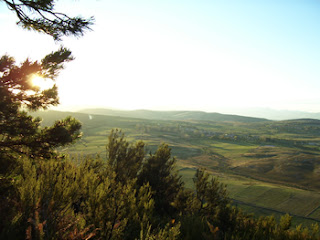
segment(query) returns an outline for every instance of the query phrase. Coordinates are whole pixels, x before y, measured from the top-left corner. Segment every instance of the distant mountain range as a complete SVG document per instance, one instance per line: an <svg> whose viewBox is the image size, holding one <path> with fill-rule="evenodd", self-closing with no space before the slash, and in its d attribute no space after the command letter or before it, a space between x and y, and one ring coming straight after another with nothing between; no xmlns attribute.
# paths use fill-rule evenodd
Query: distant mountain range
<svg viewBox="0 0 320 240"><path fill-rule="evenodd" d="M210 113L199 111L162 111L140 110L125 111L123 110L116 110L100 108L92 108L88 109L83 109L76 112L97 115L104 115L124 117L135 118L147 119L162 120L193 120L226 122L230 121L231 122L247 122L245 123L254 122L258 122L269 121L268 119L262 118L248 117L236 115L215 113Z"/></svg>
<svg viewBox="0 0 320 240"><path fill-rule="evenodd" d="M240 109L233 108L226 112L228 112L234 114L253 117L260 118L265 118L275 120L280 120L301 119L307 119L305 118L312 119L319 119L320 121L320 112L316 113L302 111L282 110L278 110L267 108L248 108Z"/></svg>
<svg viewBox="0 0 320 240"><path fill-rule="evenodd" d="M221 120L218 119L222 116L218 117L219 113L222 115L228 115L232 120L233 116L243 116L253 118L260 118L272 120L280 120L303 119L316 119L320 120L320 112L295 111L291 110L277 110L270 108L257 107L253 108L235 108L231 107L223 108L218 108L209 112L186 110L175 110L171 111L163 110L164 111L158 110L125 110L113 109L106 107L94 107L94 106L79 108L79 106L70 106L62 108L58 107L57 111L83 112L87 113L117 116L122 116L138 118L142 118L159 119L159 117L163 119L185 119L185 117L179 116L175 116L176 114L180 114L193 117L197 115L196 119L202 118L216 121L215 119ZM215 115L214 120L210 118Z"/></svg>

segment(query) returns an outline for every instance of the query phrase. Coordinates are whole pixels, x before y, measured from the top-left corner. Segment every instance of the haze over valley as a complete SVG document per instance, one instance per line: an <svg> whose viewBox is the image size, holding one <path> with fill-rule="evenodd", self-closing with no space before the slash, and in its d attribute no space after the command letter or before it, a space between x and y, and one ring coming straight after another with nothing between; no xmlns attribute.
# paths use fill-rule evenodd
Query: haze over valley
<svg viewBox="0 0 320 240"><path fill-rule="evenodd" d="M175 113L193 113L197 112L201 115L205 116L217 114L232 115L237 115L250 117L255 118L263 118L271 120L281 120L298 119L307 118L316 119L320 119L320 113L312 112L298 111L282 110L278 110L267 108L228 108L220 109L220 111L211 112L203 111L181 110L180 111L176 110L165 111L157 110L148 110L144 109L136 110L127 110L113 109L92 107L88 108L74 107L68 108L63 110L65 111L78 112L100 114L104 115L127 116L135 116L139 117L139 115L144 116L142 117L147 118L149 112L150 117L156 115L165 115L161 117L168 116L170 120L175 118Z"/></svg>

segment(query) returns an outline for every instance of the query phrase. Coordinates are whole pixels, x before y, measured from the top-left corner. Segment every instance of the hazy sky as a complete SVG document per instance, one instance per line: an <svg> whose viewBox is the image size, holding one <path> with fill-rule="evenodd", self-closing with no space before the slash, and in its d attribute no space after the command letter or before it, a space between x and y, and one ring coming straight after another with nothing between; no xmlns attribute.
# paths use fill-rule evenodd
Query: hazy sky
<svg viewBox="0 0 320 240"><path fill-rule="evenodd" d="M76 59L67 65L57 81L60 95L61 107L94 105L125 109L179 109L217 111L223 108L268 107L272 108L320 112L320 0L233 0L207 0L178 0L60 0L57 4L57 10L86 17L94 16L96 20L93 30L81 38L64 38L62 43L55 43L50 37L21 29L15 25L16 16L8 10L4 3L0 1L0 20L1 36L0 54L8 53L20 61L28 57L36 61L56 49L62 44L72 50Z"/></svg>

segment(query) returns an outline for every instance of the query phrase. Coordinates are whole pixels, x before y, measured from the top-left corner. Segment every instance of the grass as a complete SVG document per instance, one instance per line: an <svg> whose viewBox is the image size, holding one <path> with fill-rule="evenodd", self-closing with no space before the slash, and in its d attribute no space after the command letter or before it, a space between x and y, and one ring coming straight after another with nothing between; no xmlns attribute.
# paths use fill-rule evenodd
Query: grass
<svg viewBox="0 0 320 240"><path fill-rule="evenodd" d="M227 185L227 189L229 193L229 197L233 200L235 205L239 205L246 213L253 213L257 216L261 216L274 215L278 218L286 213L288 213L293 216L293 221L294 225L301 224L308 226L317 222L320 221L320 194L315 192L282 186L254 180L243 177L235 176L212 172L212 176L218 177L220 182ZM192 189L194 188L192 180L196 170L195 168L184 167L179 170L186 187Z"/></svg>

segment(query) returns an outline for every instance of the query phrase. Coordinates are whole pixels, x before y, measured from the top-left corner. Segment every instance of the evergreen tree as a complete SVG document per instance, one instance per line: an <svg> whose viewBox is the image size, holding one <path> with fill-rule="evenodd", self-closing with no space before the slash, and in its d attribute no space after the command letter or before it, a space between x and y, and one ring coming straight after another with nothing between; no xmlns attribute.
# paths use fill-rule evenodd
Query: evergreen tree
<svg viewBox="0 0 320 240"><path fill-rule="evenodd" d="M116 174L116 179L124 183L126 180L131 180L137 177L141 169L143 159L145 158L144 144L141 140L134 145L130 145L128 141L124 139L124 135L118 130L112 130L108 138L107 151L107 161L109 165L114 171Z"/></svg>
<svg viewBox="0 0 320 240"><path fill-rule="evenodd" d="M24 170L23 161L32 161L34 165L38 160L51 158L56 155L54 149L58 147L71 143L80 137L80 129L81 125L78 121L71 117L56 122L52 127L40 128L41 119L30 116L27 111L33 111L47 108L58 104L57 88L55 85L50 89L42 91L31 84L31 78L35 75L48 79L55 80L59 72L63 67L65 63L73 59L69 50L61 47L58 51L49 54L40 61L32 61L28 59L19 65L16 64L14 58L7 55L0 57L0 196L0 205L1 215L6 217L0 219L0 229L3 230L5 225L12 220L15 213L14 205L19 198L20 193L17 188L17 181L22 175ZM55 40L59 40L63 35L82 35L85 29L88 29L93 19L73 18L61 13L55 12L54 7L55 4L53 0L38 0L26 1L0 0L6 4L10 10L15 12L19 20L18 24L25 28L43 32L52 36Z"/></svg>
<svg viewBox="0 0 320 240"><path fill-rule="evenodd" d="M17 195L15 188L15 178L24 173L21 166L22 160L34 161L37 159L47 159L57 156L55 152L55 148L69 144L73 142L81 136L80 131L81 125L78 121L71 117L56 122L52 127L40 128L40 118L34 118L25 111L43 109L58 103L57 89L55 85L50 89L42 91L30 84L30 77L34 74L38 74L53 79L57 76L58 70L63 68L63 63L72 60L71 52L63 48L58 51L47 56L40 63L27 60L19 66L15 65L13 58L6 56L0 57L0 195L5 197L0 197L0 204L2 213L8 217L12 215L14 201L16 201ZM0 219L0 229L6 225L7 218Z"/></svg>
<svg viewBox="0 0 320 240"><path fill-rule="evenodd" d="M40 130L40 119L31 117L24 110L35 110L44 109L58 104L57 88L55 85L50 89L42 91L31 83L32 76L37 75L47 79L55 80L55 79L65 63L73 59L69 50L61 47L59 50L50 54L43 58L41 62L33 62L28 59L20 65L16 65L13 57L5 55L0 58L0 156L2 169L0 171L0 175L12 169L10 166L13 158L11 154L26 154L32 157L48 157L52 154L52 149L70 143L79 137L80 123L71 118L56 122L53 127ZM78 36L83 34L84 30L89 28L92 23L93 19L84 19L80 17L70 17L65 14L56 12L54 0L38 0L26 1L0 0L6 4L10 10L16 13L19 20L18 24L25 28L43 32L52 36L58 41L62 35L73 35Z"/></svg>
<svg viewBox="0 0 320 240"><path fill-rule="evenodd" d="M64 120L56 122L52 127L40 128L41 119L32 117L24 110L34 110L45 109L58 103L57 87L55 85L50 89L40 91L38 87L32 85L31 79L34 74L53 79L58 75L58 70L62 69L65 62L72 60L71 53L69 50L62 48L58 51L48 55L40 62L31 62L27 60L18 67L12 58L7 56L0 57L0 135L1 139L0 144L1 166L5 166L14 156L18 156L22 154L34 158L36 157L47 158L52 156L54 148L68 144L80 137L80 130L81 124L73 118L70 117ZM4 169L2 167L2 175Z"/></svg>
<svg viewBox="0 0 320 240"><path fill-rule="evenodd" d="M226 207L230 202L230 201L227 195L226 186L221 183L215 178L211 177L209 181L209 174L203 169L197 169L195 174L194 181L196 193L196 197L197 201L196 205L198 213L208 215L208 216L217 214L222 209Z"/></svg>
<svg viewBox="0 0 320 240"><path fill-rule="evenodd" d="M149 183L151 187L154 192L155 208L156 212L161 216L165 216L166 215L171 216L175 213L174 202L179 192L182 188L183 184L180 177L175 169L175 158L171 158L171 150L168 145L163 144L158 147L155 154L151 154L143 165L142 170L138 178L138 181L140 185L147 183Z"/></svg>
<svg viewBox="0 0 320 240"><path fill-rule="evenodd" d="M65 63L73 59L69 50L61 47L59 50L50 54L43 58L41 62L33 62L28 59L20 65L16 65L13 57L5 55L0 58L0 162L1 167L0 171L1 187L9 179L1 177L11 173L14 168L16 158L22 155L27 155L33 158L38 157L43 158L47 158L52 156L54 148L70 143L80 137L80 123L71 117L61 121L58 121L51 127L40 129L40 119L31 117L25 110L35 110L44 109L58 104L57 88L55 85L50 89L42 91L31 83L32 76L37 75L47 79L55 80L55 79ZM43 32L52 36L58 41L62 35L81 35L85 29L88 29L91 24L93 19L85 19L78 17L72 18L62 13L54 12L54 0L42 0L26 1L0 0L7 4L8 8L16 13L19 20L19 24L25 28Z"/></svg>

